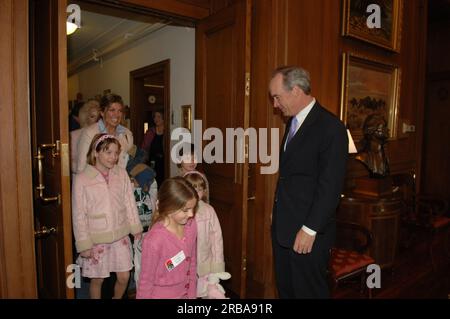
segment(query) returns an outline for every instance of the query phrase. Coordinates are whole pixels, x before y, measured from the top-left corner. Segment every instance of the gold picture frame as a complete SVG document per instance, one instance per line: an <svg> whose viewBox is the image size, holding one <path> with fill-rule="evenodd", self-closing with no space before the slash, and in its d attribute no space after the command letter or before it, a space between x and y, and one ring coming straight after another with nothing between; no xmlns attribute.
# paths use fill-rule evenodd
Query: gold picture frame
<svg viewBox="0 0 450 319"><path fill-rule="evenodd" d="M400 52L403 3L403 0L343 0L343 22L342 35L356 38L367 42L396 52ZM374 4L380 6L380 16L381 28L369 28L366 22L371 13L367 13L367 5Z"/></svg>
<svg viewBox="0 0 450 319"><path fill-rule="evenodd" d="M361 140L363 136L363 125L366 118L372 114L382 114L388 125L390 139L395 139L397 136L397 116L400 92L400 78L401 72L399 67L364 57L349 53L343 53L341 88L341 104L340 119L347 125L356 143Z"/></svg>
<svg viewBox="0 0 450 319"><path fill-rule="evenodd" d="M182 127L186 128L190 131L191 131L192 115L191 109L191 105L182 105L181 108L181 117Z"/></svg>

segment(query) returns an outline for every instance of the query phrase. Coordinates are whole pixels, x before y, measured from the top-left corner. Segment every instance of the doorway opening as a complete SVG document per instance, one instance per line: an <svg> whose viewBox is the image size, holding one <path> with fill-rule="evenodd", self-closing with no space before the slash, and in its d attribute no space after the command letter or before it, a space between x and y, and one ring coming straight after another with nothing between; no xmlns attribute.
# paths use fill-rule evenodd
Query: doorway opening
<svg viewBox="0 0 450 319"><path fill-rule="evenodd" d="M162 14L154 14L148 10L135 8L120 4L102 1L73 1L81 8L81 28L67 38L68 60L68 84L69 106L74 105L81 100L99 99L106 93L113 93L121 96L124 102L125 110L121 124L133 132L133 143L137 148L141 147L145 130L152 125L152 114L156 111L164 111L164 140L165 178L176 174L176 166L170 162L170 131L181 125L181 106L187 104L194 105L195 95L195 30L191 21ZM104 283L102 297L111 297L113 286L113 279ZM88 298L87 282L82 281L82 291L77 291L77 298ZM133 296L135 289L132 273L127 296Z"/></svg>
<svg viewBox="0 0 450 319"><path fill-rule="evenodd" d="M150 129L155 129L154 117L156 112L163 115L164 126L169 127L171 110L170 109L170 59L166 60L149 65L130 72L130 104L133 105L133 111L131 115L131 128L134 135L136 145L142 145L145 133ZM167 176L170 176L170 134L163 134L164 162L164 173L162 177L156 177L160 180ZM150 163L155 170L155 164Z"/></svg>

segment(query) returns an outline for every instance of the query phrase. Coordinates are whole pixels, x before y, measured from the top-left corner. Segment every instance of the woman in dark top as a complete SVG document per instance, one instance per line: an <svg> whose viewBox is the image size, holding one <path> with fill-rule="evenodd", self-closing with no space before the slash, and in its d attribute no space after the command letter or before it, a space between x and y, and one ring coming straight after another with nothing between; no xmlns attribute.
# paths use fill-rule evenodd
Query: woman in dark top
<svg viewBox="0 0 450 319"><path fill-rule="evenodd" d="M156 111L153 116L153 119L155 126L150 128L145 134L143 142L141 147L149 153L149 158L148 165L154 169L156 173L156 180L159 187L165 179L164 172L164 120L164 115L162 111Z"/></svg>

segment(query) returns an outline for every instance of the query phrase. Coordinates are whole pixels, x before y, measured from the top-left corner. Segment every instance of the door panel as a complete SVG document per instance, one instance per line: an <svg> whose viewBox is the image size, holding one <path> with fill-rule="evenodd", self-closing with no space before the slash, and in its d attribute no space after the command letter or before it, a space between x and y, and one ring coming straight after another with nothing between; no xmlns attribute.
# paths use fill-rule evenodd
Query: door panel
<svg viewBox="0 0 450 319"><path fill-rule="evenodd" d="M65 26L66 16L66 0L36 0L30 2L30 39L31 93L32 133L32 148L34 156L33 168L34 190L34 206L36 249L38 280L38 292L40 298L73 298L75 291L66 287L66 267L73 263L70 203L70 183L68 153L68 110L67 87L67 63Z"/></svg>
<svg viewBox="0 0 450 319"><path fill-rule="evenodd" d="M203 130L213 126L220 129L225 138L225 128L248 128L248 97L245 93L246 75L249 71L250 62L249 45L250 23L249 19L250 1L239 1L239 2L208 17L197 25L196 42L196 118L203 120ZM248 163L241 164L235 163L225 164L221 163L202 164L210 184L210 202L216 210L223 232L226 269L233 277L223 284L241 297L245 297L246 257L247 189L247 173Z"/></svg>
<svg viewBox="0 0 450 319"><path fill-rule="evenodd" d="M427 194L433 194L441 196L445 198L450 198L450 191L448 184L450 177L450 151L449 147L442 147L441 141L447 141L450 137L450 125L448 119L450 116L450 100L447 95L450 90L450 76L446 76L448 77L428 82L427 106L425 119L423 164L422 181L422 187L421 192Z"/></svg>
<svg viewBox="0 0 450 319"><path fill-rule="evenodd" d="M33 228L34 226L32 210L32 188L31 141L28 127L30 122L29 101L29 75L28 40L29 30L28 15L29 11L28 0L0 0L0 111L1 115L0 136L0 264L0 299L9 298L37 298L35 257Z"/></svg>

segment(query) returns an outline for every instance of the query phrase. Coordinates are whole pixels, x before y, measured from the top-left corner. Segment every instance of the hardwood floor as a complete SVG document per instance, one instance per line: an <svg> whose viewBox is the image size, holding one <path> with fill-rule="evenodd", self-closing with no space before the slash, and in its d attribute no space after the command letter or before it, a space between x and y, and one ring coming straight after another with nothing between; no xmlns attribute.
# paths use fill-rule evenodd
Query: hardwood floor
<svg viewBox="0 0 450 319"><path fill-rule="evenodd" d="M438 236L434 246L434 259L436 263L436 270L433 269L426 240L426 234L418 233L413 243L407 248L404 247L399 250L393 270L387 269L382 271L381 280L381 288L372 290L373 298L390 299L450 299L450 260L445 249L449 247L445 242L449 238L449 233L443 233ZM354 282L346 285L342 284L333 292L333 298L337 299L358 298L366 298L368 294L360 293L359 288L359 278Z"/></svg>
<svg viewBox="0 0 450 319"><path fill-rule="evenodd" d="M383 269L381 275L381 288L372 290L372 298L377 299L450 299L450 259L448 254L446 254L445 247L450 248L450 233L443 233L438 236L434 246L434 259L436 263L436 269L433 270L426 239L427 235L422 232L418 231L414 233L413 238L408 247L400 247L398 253L395 264L392 269ZM367 298L367 292L360 293L360 278L355 278L355 280L339 284L338 288L331 294L334 299L360 299ZM124 298L135 299L135 290L132 286L128 291L128 295ZM232 299L239 299L239 297L228 290L226 295Z"/></svg>

